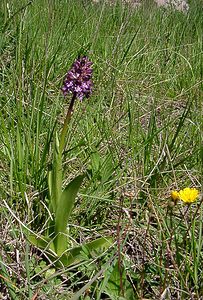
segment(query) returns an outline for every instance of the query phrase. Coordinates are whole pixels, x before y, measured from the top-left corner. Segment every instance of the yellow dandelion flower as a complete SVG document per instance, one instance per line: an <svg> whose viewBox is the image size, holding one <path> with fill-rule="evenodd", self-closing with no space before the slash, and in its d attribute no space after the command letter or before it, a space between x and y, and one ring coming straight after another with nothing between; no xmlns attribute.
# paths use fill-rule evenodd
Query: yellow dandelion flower
<svg viewBox="0 0 203 300"><path fill-rule="evenodd" d="M179 191L179 197L183 202L187 203L191 203L195 202L199 194L199 191L197 189L193 188L186 188L184 189Z"/></svg>
<svg viewBox="0 0 203 300"><path fill-rule="evenodd" d="M171 197L174 202L177 202L179 199L179 195L178 191L172 191L171 193Z"/></svg>

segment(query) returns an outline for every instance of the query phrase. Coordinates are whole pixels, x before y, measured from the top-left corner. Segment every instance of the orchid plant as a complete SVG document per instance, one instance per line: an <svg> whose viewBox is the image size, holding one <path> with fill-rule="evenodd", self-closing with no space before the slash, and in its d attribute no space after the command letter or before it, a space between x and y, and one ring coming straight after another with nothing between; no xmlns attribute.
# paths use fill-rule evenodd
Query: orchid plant
<svg viewBox="0 0 203 300"><path fill-rule="evenodd" d="M63 166L62 168L63 153L66 146L66 137L73 110L74 104L77 98L81 101L91 95L93 86L92 77L92 62L85 56L78 58L73 64L71 68L67 73L62 89L65 98L68 93L72 94L72 96L64 123L60 135L56 133L54 146L52 167L48 174L48 182L50 202L50 207L49 207L53 220L49 229L45 236L40 236L36 234L30 234L29 237L30 242L36 246L44 250L48 250L48 255L56 265L61 264L65 266L78 262L81 258L81 251L85 248L90 251L100 247L105 248L110 246L112 239L109 237L102 237L85 244L74 247L72 247L68 234L68 224L69 218L73 209L76 196L84 178L84 175L80 175L75 178L63 189Z"/></svg>

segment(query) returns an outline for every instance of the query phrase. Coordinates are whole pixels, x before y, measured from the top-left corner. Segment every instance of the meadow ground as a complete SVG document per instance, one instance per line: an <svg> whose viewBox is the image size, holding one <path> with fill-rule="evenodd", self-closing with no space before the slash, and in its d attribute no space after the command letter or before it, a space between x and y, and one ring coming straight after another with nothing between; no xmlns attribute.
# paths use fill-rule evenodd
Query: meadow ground
<svg viewBox="0 0 203 300"><path fill-rule="evenodd" d="M27 299L31 300L46 299L127 299L203 299L203 250L202 227L203 212L201 191L202 187L203 157L202 143L203 119L203 3L197 0L189 1L190 9L187 14L145 5L136 9L118 2L113 6L103 3L93 3L87 0L45 0L21 1L1 0L0 7L1 44L0 154L0 299ZM61 89L66 72L79 55L87 55L93 63L94 90L90 98L75 102L74 109L65 140L61 161L58 157L56 132L60 133L72 95L63 96ZM71 216L64 216L67 206L65 201L56 215L51 200L50 176L59 160L62 167L51 180L57 182L63 169L62 184L64 189L79 174L85 175L78 192L72 183L73 193L76 197L73 207L68 207ZM68 225L64 235L67 243L68 252L75 260L68 263L58 249L54 240L62 236L56 224L62 224L64 218L68 218ZM199 195L194 203L188 204L171 198L171 192L181 190L187 187L199 190ZM101 237L111 238L108 246L96 248L89 242Z"/></svg>

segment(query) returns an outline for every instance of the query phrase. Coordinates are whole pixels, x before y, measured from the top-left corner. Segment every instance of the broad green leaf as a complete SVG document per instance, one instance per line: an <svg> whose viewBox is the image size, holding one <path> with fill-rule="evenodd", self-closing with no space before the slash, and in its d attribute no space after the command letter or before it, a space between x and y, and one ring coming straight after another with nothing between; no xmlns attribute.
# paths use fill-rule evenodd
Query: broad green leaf
<svg viewBox="0 0 203 300"><path fill-rule="evenodd" d="M113 163L112 156L109 154L105 159L102 165L101 170L101 179L103 183L109 180L110 177L112 176L114 169Z"/></svg>
<svg viewBox="0 0 203 300"><path fill-rule="evenodd" d="M50 279L48 278L55 274L56 270L55 268L50 268L46 271L45 276L45 278L48 279Z"/></svg>
<svg viewBox="0 0 203 300"><path fill-rule="evenodd" d="M63 192L62 191L61 197L57 206L55 220L55 241L54 241L56 252L58 256L61 256L67 248L67 239L66 232L68 220L72 211L75 199L84 177L84 175L79 175L74 179L70 182Z"/></svg>
<svg viewBox="0 0 203 300"><path fill-rule="evenodd" d="M127 279L126 274L124 267L119 268L118 262L117 261L115 265L114 265L113 269L108 269L106 272L105 276L109 277L104 289L105 293L113 300L121 300L119 299L128 300L133 300L134 298L134 292L131 286L131 285ZM121 280L122 282L123 291L121 289ZM121 293L124 292L124 295Z"/></svg>
<svg viewBox="0 0 203 300"><path fill-rule="evenodd" d="M55 251L54 250L54 245L52 240L51 239L51 238L43 236L33 235L35 234L29 234L27 237L30 243L31 243L38 248L45 250L44 249Z"/></svg>
<svg viewBox="0 0 203 300"><path fill-rule="evenodd" d="M27 236L29 242L38 248L45 251L46 249L46 254L56 267L60 267L63 265L65 265L65 263L67 260L67 258L65 258L65 260L62 264L61 261L57 256L55 251L54 244L52 239L48 237L35 235L33 234L31 234Z"/></svg>
<svg viewBox="0 0 203 300"><path fill-rule="evenodd" d="M101 162L100 156L98 152L97 150L97 152L93 152L91 155L91 160L93 172L96 173L99 171Z"/></svg>
<svg viewBox="0 0 203 300"><path fill-rule="evenodd" d="M107 274L109 271L110 275L106 288L106 293L107 291L108 295L112 297L112 298L120 296L121 292L120 284L120 280L122 280L122 284L124 284L124 282L126 279L125 273L123 269L120 273L118 262L116 262L115 267L114 265L113 270L109 270L108 269Z"/></svg>
<svg viewBox="0 0 203 300"><path fill-rule="evenodd" d="M78 262L83 260L81 253L85 247L89 252L96 250L100 248L101 250L105 250L112 245L113 239L110 237L102 237L87 243L83 244L83 245L70 249L67 253L67 265L73 264L74 263L78 263Z"/></svg>

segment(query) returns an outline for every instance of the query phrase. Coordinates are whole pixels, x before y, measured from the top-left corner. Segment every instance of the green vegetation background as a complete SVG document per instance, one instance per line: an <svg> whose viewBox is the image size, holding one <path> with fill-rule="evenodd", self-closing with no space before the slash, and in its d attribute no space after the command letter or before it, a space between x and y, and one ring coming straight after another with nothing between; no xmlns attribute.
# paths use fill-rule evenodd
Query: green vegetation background
<svg viewBox="0 0 203 300"><path fill-rule="evenodd" d="M95 299L159 299L200 299L203 292L202 281L202 209L200 200L187 211L181 204L172 209L168 206L171 190L191 186L201 190L203 158L202 143L203 121L202 105L203 93L203 10L201 1L191 1L189 12L185 14L169 10L157 9L153 4L143 5L137 10L119 2L112 6L104 3L94 4L87 0L58 0L8 1L2 0L0 14L1 33L0 38L1 87L0 114L0 234L0 281L1 293L11 299ZM88 178L81 189L72 218L71 230L77 244L107 234L115 237L115 246L105 253L87 254L89 262L66 270L54 270L42 254L30 245L25 237L26 228L41 233L47 226L45 221L49 215L48 209L47 172L51 161L53 133L56 128L60 129L69 103L69 97L64 99L60 90L65 74L79 54L86 55L94 62L94 91L91 98L76 104L67 140L67 150L64 154L65 185L78 174L85 171ZM89 282L88 290L81 289ZM131 294L126 294L129 289Z"/></svg>

